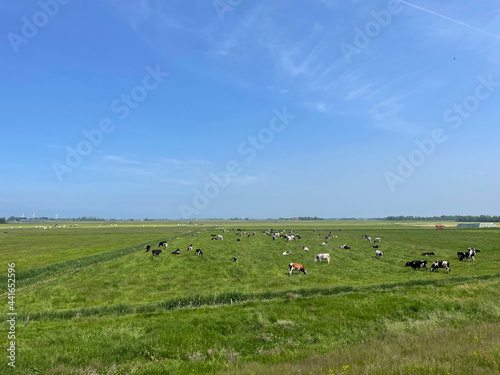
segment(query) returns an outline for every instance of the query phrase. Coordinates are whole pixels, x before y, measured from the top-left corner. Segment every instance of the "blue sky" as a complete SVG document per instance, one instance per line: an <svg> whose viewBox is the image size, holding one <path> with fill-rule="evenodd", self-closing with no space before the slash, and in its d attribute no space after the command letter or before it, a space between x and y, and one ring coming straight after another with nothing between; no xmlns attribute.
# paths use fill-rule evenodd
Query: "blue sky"
<svg viewBox="0 0 500 375"><path fill-rule="evenodd" d="M500 8L496 1L386 1L332 0L272 1L228 0L207 1L109 0L102 1L48 0L25 2L0 0L0 98L1 149L3 156L0 166L0 216L25 215L70 217L139 218L275 217L310 216L333 217L380 217L392 215L500 214L498 195L500 184L498 144L500 137Z"/></svg>

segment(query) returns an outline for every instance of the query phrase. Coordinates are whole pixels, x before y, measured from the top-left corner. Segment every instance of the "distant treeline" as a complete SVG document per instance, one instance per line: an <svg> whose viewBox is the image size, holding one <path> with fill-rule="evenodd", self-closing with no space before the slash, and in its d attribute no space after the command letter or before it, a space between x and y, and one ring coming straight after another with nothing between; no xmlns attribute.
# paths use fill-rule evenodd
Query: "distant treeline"
<svg viewBox="0 0 500 375"><path fill-rule="evenodd" d="M424 217L416 216L389 216L383 219L385 220L392 221L445 221L468 222L500 222L500 216L496 215L497 216L483 215L478 216L466 215L443 215L441 216Z"/></svg>
<svg viewBox="0 0 500 375"><path fill-rule="evenodd" d="M281 217L277 220L323 220L325 219L321 218L314 216L316 217L301 217L287 218L283 218Z"/></svg>

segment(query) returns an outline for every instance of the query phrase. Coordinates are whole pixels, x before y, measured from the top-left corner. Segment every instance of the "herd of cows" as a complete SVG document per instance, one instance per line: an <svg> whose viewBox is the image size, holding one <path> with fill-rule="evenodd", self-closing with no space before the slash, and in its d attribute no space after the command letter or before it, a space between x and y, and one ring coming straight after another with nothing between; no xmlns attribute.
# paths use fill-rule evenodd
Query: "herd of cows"
<svg viewBox="0 0 500 375"><path fill-rule="evenodd" d="M303 238L299 234L295 234L293 229L289 231L284 230L280 231L276 231L270 229L261 233L265 235L272 236L273 242L281 238L287 242L296 241ZM476 254L481 250L469 247L467 252L458 251L457 255L460 261L474 261ZM450 261L432 261L430 268L430 272L437 272L439 268L446 269L447 273L451 272ZM414 269L421 269L428 270L428 260L414 260L405 263L405 267L410 267ZM307 271L302 263L288 263L289 275L294 271L298 271L299 275L302 273L307 274ZM314 258L314 262L326 260L329 265L331 260L329 253L320 253ZM236 235L247 237L254 236L258 233L247 234L245 230L236 228L232 230L237 232ZM375 251L375 258L379 259L383 257L383 252L378 250L379 244L371 246ZM327 245L326 240L339 237L330 231L322 245ZM157 257L162 253L162 249L156 249L151 251L154 258ZM223 236L219 234L211 234L212 240L223 240ZM167 241L161 241L157 247L162 247L167 250L168 245ZM366 234L361 237L371 243L373 239ZM200 249L195 249L195 255L203 256L203 251ZM421 256L434 256L435 252L424 252ZM178 255L182 252L179 247L170 254ZM292 255L293 251L285 251L281 255ZM352 249L346 244L339 246L343 249ZM381 243L381 238L376 237L373 242L377 243ZM193 251L193 246L191 243L186 250ZM309 247L303 246L300 248L305 251L309 251ZM151 246L147 244L146 253L151 250ZM232 257L231 261L238 262L238 258ZM226 233L228 230L221 228L222 232ZM239 238L235 241L242 241ZM199 231L195 236L199 236ZM338 231L342 230L339 227Z"/></svg>

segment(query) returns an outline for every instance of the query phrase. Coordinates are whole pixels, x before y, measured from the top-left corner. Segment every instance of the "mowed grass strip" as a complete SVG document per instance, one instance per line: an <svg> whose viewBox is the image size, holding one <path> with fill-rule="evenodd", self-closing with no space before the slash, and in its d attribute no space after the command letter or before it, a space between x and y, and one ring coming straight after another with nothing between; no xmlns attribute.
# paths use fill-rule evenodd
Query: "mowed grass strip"
<svg viewBox="0 0 500 375"><path fill-rule="evenodd" d="M77 317L85 317L94 316L99 317L111 315L120 316L132 314L154 313L159 311L210 306L231 305L244 302L269 300L291 296L298 297L305 297L319 295L336 295L348 293L367 293L376 291L424 286L440 286L446 284L457 284L499 279L500 274L466 277L455 277L446 279L430 280L415 280L392 283L378 284L363 286L341 286L329 288L313 288L293 290L280 290L257 293L230 292L213 295L202 295L170 299L165 301L141 304L125 304L98 306L89 308L22 313L17 314L19 320L24 320L28 314L31 321L68 320Z"/></svg>
<svg viewBox="0 0 500 375"><path fill-rule="evenodd" d="M247 233L257 235L248 237L238 236L242 232L232 231L224 233L218 229L202 232L199 237L183 237L169 241L169 247L156 259L149 253L137 251L108 262L102 262L70 274L63 274L42 283L19 289L18 310L23 313L56 310L94 308L101 306L134 305L178 299L221 295L235 293L255 293L349 286L359 286L414 281L429 281L459 277L468 277L496 274L500 268L500 251L497 239L497 231L439 231L432 229L407 228L398 226L394 229L383 227L379 229L351 227L332 233L338 237L326 240L327 245L322 245L329 230L313 230L312 225L297 230L303 238L297 241L287 242L281 238L276 241L261 233L267 228L247 228ZM433 273L403 267L407 261L423 259L421 253L430 251L436 252L436 256L426 258L430 263L434 260L450 260L452 268L451 275L443 270ZM466 250L468 245L482 249L474 262L459 262L456 256L457 248ZM361 238L362 234L383 238L379 245L384 254L383 259L376 259L373 244ZM302 263L309 272L305 275L288 275L288 266L290 262ZM314 257L321 252L329 252L333 258L330 266L325 262L314 262ZM224 241L211 240L213 234L223 234ZM351 246L351 250L345 250L338 247L345 242ZM204 256L196 256L193 251L201 247ZM181 249L181 255L170 254L177 248ZM283 251L292 251L293 255L283 256ZM300 246L307 246L311 251L302 251ZM185 251L192 242L193 252ZM238 258L238 262L231 262L232 257ZM157 249L157 241L150 244Z"/></svg>
<svg viewBox="0 0 500 375"><path fill-rule="evenodd" d="M188 374L219 373L224 370L234 373L258 373L266 366L276 364L291 364L281 369L294 369L296 365L303 373L310 368L315 373L368 373L408 373L412 368L418 373L447 373L453 367L453 373L462 374L471 369L494 371L498 355L498 323L500 319L500 280L485 280L460 284L435 285L329 296L299 297L293 294L274 301L254 301L236 305L177 310L157 313L97 318L79 317L70 321L44 322L31 322L25 327L19 325L16 334L23 339L18 351L15 374L48 373L81 373ZM442 332L445 339L447 333L443 326L460 333L463 326L478 332L454 343L462 353L456 363L457 349L448 352L436 335L428 334ZM355 351L364 348L368 351L377 349L378 358L370 365L366 360L376 357L372 354L365 358ZM399 340L410 340L393 352ZM329 362L329 353L336 353L336 359ZM318 366L312 366L313 360L306 359L314 355ZM2 329L6 327L6 322L1 322ZM388 364L384 366L386 355Z"/></svg>

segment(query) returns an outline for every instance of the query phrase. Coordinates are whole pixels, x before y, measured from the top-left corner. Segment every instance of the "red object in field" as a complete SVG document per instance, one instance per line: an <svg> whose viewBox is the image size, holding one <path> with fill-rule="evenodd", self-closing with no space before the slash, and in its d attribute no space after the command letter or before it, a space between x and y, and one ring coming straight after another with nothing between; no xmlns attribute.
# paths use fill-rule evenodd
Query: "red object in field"
<svg viewBox="0 0 500 375"><path fill-rule="evenodd" d="M445 226L443 225L436 225L435 228L438 229L445 229Z"/></svg>

